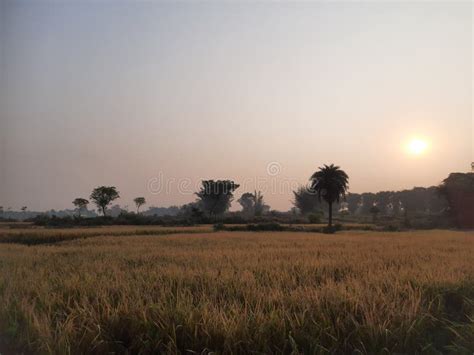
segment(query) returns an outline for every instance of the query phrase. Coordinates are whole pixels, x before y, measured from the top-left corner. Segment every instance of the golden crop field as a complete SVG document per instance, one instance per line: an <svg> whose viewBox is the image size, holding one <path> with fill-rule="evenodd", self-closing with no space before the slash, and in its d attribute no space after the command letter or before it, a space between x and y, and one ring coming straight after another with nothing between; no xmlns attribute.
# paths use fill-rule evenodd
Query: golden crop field
<svg viewBox="0 0 474 355"><path fill-rule="evenodd" d="M209 353L402 353L472 353L474 349L474 233L452 231L372 232L347 231L331 235L301 232L199 232L167 235L120 236L123 227L115 227L119 235L106 235L31 246L15 243L0 243L0 333L16 347L37 353L184 353L188 352Z"/></svg>
<svg viewBox="0 0 474 355"><path fill-rule="evenodd" d="M159 226L103 226L82 228L78 227L72 228L48 228L38 227L25 223L15 223L13 229L11 224L0 224L0 243L17 243L31 245L54 243L101 236L128 236L151 235L165 235L183 232L192 233L211 232L213 229L211 225L202 225L190 227L172 226L173 227Z"/></svg>

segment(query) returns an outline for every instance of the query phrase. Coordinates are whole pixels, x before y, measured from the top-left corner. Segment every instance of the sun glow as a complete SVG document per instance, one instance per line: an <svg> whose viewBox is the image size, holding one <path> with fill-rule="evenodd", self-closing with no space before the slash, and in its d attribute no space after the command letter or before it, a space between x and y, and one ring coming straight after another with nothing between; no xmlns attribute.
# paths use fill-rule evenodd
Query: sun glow
<svg viewBox="0 0 474 355"><path fill-rule="evenodd" d="M421 155L427 151L428 145L426 141L422 139L416 138L414 138L409 142L408 147L408 151L413 155Z"/></svg>

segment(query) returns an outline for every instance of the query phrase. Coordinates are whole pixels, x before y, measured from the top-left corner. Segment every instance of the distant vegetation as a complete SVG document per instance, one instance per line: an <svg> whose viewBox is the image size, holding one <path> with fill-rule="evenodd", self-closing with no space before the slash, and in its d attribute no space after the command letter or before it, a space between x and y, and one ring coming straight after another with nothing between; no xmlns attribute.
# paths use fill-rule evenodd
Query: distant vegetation
<svg viewBox="0 0 474 355"><path fill-rule="evenodd" d="M89 201L84 198L76 198L73 202L74 210L56 211L52 210L45 213L30 211L24 206L21 212L15 212L0 206L0 220L30 220L40 225L61 226L85 226L118 224L159 225L186 225L208 223L291 223L321 223L325 221L332 226L334 218L337 223L373 223L393 229L414 228L444 228L449 227L470 228L474 226L474 173L454 173L444 180L440 186L425 188L421 187L400 191L383 191L376 193L347 193L348 185L348 176L334 164L322 168L312 175L309 186L302 186L294 192L293 209L285 212L273 211L265 202L263 194L259 191L251 192L243 192L237 201L242 207L241 212L229 212L229 208L239 185L232 180L207 180L202 182L201 188L196 194L197 200L183 206L161 207L150 206L147 210L140 211L147 201L144 196L135 198L136 213L131 212L112 202L120 198L117 188L113 186L101 186L94 189L91 194L90 199L97 207L102 217L97 219L97 213L87 208Z"/></svg>

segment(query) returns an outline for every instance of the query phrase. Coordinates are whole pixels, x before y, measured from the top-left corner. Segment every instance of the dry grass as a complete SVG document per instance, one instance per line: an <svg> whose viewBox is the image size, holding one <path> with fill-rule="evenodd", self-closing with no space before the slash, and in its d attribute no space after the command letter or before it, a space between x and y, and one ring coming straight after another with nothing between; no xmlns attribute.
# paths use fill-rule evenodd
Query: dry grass
<svg viewBox="0 0 474 355"><path fill-rule="evenodd" d="M4 334L34 351L48 353L143 353L196 351L203 352L327 353L458 352L472 353L474 346L473 302L474 296L474 236L472 232L435 231L391 233L350 231L331 235L304 233L271 233L227 232L162 236L113 237L109 236L77 240L50 245L27 246L16 244L0 244L0 313Z"/></svg>

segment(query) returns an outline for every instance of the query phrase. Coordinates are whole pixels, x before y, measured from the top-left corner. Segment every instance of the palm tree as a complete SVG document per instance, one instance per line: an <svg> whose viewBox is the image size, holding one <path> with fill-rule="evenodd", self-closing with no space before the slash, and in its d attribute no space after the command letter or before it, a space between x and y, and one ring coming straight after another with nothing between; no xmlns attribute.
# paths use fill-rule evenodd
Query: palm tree
<svg viewBox="0 0 474 355"><path fill-rule="evenodd" d="M329 165L325 165L312 175L310 179L311 183L310 189L313 193L317 193L319 199L323 198L328 204L328 210L329 214L328 223L328 227L332 228L332 203L340 201L341 197L345 197L345 194L348 189L348 175L336 165L333 164Z"/></svg>

